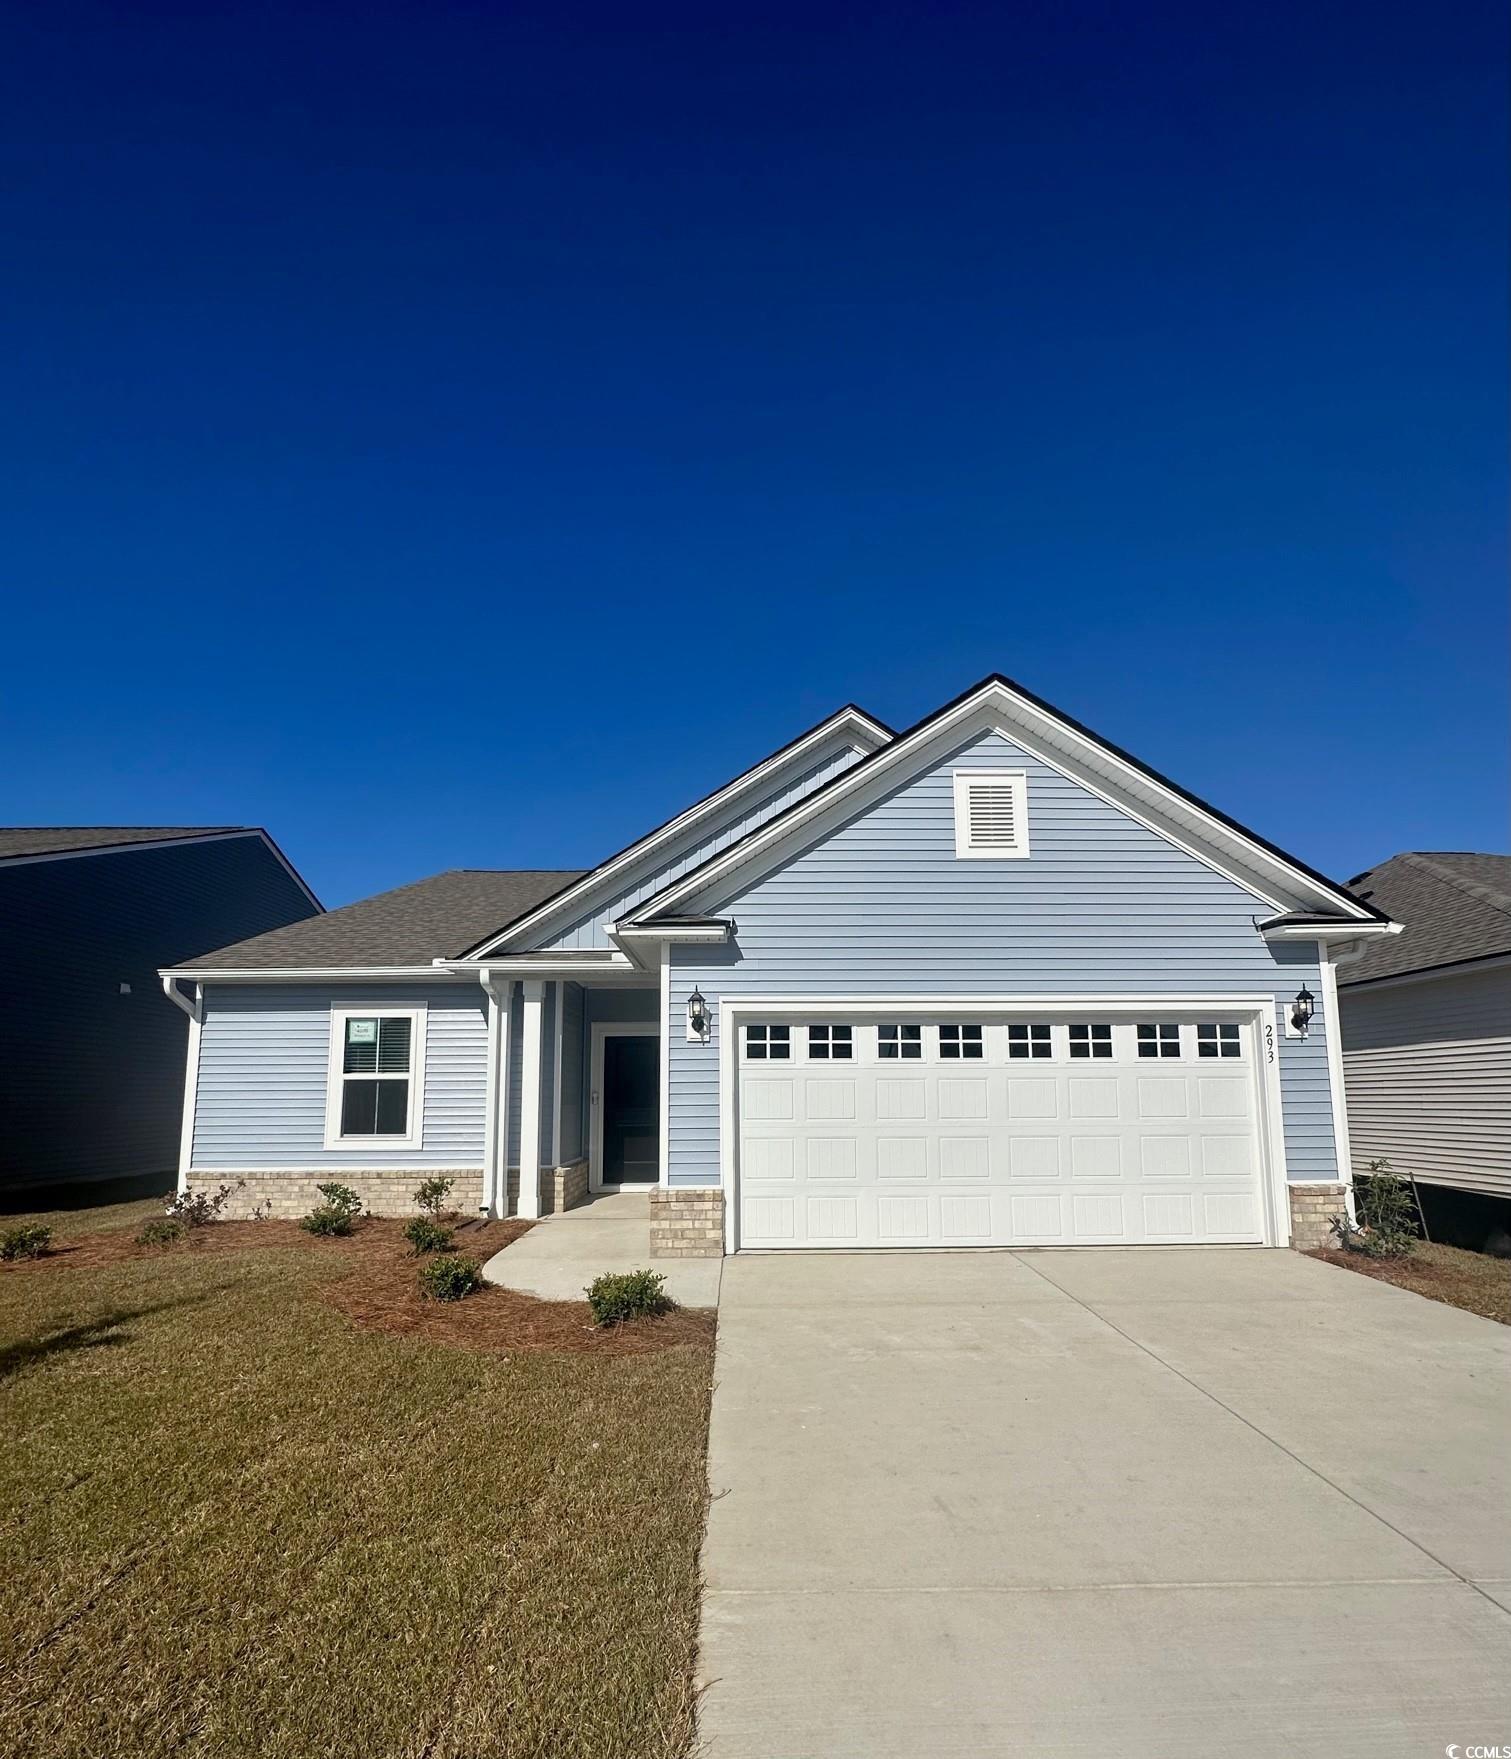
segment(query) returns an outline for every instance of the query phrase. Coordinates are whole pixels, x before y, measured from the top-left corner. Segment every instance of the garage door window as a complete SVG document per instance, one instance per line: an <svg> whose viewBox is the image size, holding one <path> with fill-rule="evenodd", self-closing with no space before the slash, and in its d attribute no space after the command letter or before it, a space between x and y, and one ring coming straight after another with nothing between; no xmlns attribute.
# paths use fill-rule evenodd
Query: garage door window
<svg viewBox="0 0 1511 1759"><path fill-rule="evenodd" d="M746 1028L745 1048L747 1060L790 1060L790 1028L785 1025L751 1025Z"/></svg>
<svg viewBox="0 0 1511 1759"><path fill-rule="evenodd" d="M1008 1027L1008 1054L1011 1059L1048 1059L1052 1054L1051 1026L1047 1023L1011 1023Z"/></svg>
<svg viewBox="0 0 1511 1759"><path fill-rule="evenodd" d="M982 1027L978 1024L942 1024L939 1028L939 1053L942 1060L980 1060L983 1056L983 1044Z"/></svg>
<svg viewBox="0 0 1511 1759"><path fill-rule="evenodd" d="M1110 1023L1072 1023L1069 1027L1069 1053L1072 1058L1087 1058L1108 1059L1112 1057L1112 1040Z"/></svg>
<svg viewBox="0 0 1511 1759"><path fill-rule="evenodd" d="M1238 1058L1241 1053L1239 1027L1235 1024L1212 1024L1204 1023L1197 1026L1197 1047L1199 1056L1205 1058Z"/></svg>
<svg viewBox="0 0 1511 1759"><path fill-rule="evenodd" d="M1141 1022L1137 1027L1138 1054L1140 1058L1178 1058L1181 1053L1179 1024L1171 1023L1146 1024Z"/></svg>
<svg viewBox="0 0 1511 1759"><path fill-rule="evenodd" d="M852 1056L852 1028L848 1025L813 1025L808 1028L808 1053L810 1060L850 1060Z"/></svg>
<svg viewBox="0 0 1511 1759"><path fill-rule="evenodd" d="M922 1029L920 1025L900 1024L881 1024L878 1029L878 1056L884 1060L920 1060L922 1056Z"/></svg>

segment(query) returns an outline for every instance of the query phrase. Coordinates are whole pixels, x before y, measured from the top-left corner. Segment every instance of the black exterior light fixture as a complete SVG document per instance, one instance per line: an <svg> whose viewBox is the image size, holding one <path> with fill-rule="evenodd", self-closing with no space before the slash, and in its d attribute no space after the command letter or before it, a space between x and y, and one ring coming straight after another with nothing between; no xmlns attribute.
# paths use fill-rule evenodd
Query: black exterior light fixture
<svg viewBox="0 0 1511 1759"><path fill-rule="evenodd" d="M687 1019L689 1035L705 1042L709 1035L709 1016L706 999L696 987L687 1000Z"/></svg>
<svg viewBox="0 0 1511 1759"><path fill-rule="evenodd" d="M1315 1003L1315 999L1309 990L1303 986L1298 992L1292 1004L1291 1023L1297 1031L1304 1035L1313 1016Z"/></svg>

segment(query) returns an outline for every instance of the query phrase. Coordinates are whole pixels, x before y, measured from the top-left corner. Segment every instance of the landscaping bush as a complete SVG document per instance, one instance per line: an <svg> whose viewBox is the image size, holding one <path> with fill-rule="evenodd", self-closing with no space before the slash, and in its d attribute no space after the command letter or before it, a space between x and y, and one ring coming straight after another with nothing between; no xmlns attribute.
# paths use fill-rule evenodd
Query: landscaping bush
<svg viewBox="0 0 1511 1759"><path fill-rule="evenodd" d="M345 1236L352 1234L354 1221L362 1211L362 1201L355 1191L339 1182L320 1183L316 1188L325 1201L299 1222L302 1229L320 1236Z"/></svg>
<svg viewBox="0 0 1511 1759"><path fill-rule="evenodd" d="M1418 1237L1418 1209L1410 1182L1392 1169L1388 1160L1379 1159L1369 1162L1368 1176L1355 1183L1355 1222L1345 1214L1330 1218L1330 1225L1342 1248L1372 1257L1391 1258L1407 1256L1414 1250Z"/></svg>
<svg viewBox="0 0 1511 1759"><path fill-rule="evenodd" d="M422 1182L411 1195L417 1207L433 1222L438 1224L454 1185L452 1178L436 1176Z"/></svg>
<svg viewBox="0 0 1511 1759"><path fill-rule="evenodd" d="M245 1187L246 1179L239 1179L235 1187L223 1183L214 1195L201 1191L187 1191L176 1194L167 1205L167 1216L187 1227L205 1226L219 1219L220 1213L235 1189Z"/></svg>
<svg viewBox="0 0 1511 1759"><path fill-rule="evenodd" d="M422 1295L427 1299L446 1302L461 1300L479 1287L482 1281L480 1267L476 1261L457 1255L449 1254L433 1258L422 1267L419 1273L419 1283Z"/></svg>
<svg viewBox="0 0 1511 1759"><path fill-rule="evenodd" d="M52 1229L42 1224L22 1224L0 1234L0 1260L36 1259L47 1253L50 1248L52 1237Z"/></svg>
<svg viewBox="0 0 1511 1759"><path fill-rule="evenodd" d="M453 1231L428 1216L420 1216L409 1221L403 1230L404 1236L409 1242L413 1253L418 1254L447 1251L453 1243Z"/></svg>
<svg viewBox="0 0 1511 1759"><path fill-rule="evenodd" d="M171 1217L151 1219L142 1227L136 1237L136 1242L142 1246L167 1247L183 1239L186 1229L182 1222Z"/></svg>
<svg viewBox="0 0 1511 1759"><path fill-rule="evenodd" d="M601 1327L614 1325L635 1317L660 1315L675 1306L664 1290L664 1277L647 1269L626 1273L604 1273L585 1290L595 1324Z"/></svg>

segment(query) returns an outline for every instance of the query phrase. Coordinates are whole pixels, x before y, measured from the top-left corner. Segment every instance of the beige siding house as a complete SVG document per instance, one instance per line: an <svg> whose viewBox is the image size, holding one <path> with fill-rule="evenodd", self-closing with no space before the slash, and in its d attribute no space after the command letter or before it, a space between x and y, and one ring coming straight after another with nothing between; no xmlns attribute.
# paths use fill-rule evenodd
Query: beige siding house
<svg viewBox="0 0 1511 1759"><path fill-rule="evenodd" d="M1402 853L1350 882L1353 890L1407 925L1400 936L1366 943L1362 957L1339 972L1345 1077L1353 1170L1360 1174L1378 1157L1424 1184L1485 1197L1511 1199L1511 856L1470 853Z"/></svg>

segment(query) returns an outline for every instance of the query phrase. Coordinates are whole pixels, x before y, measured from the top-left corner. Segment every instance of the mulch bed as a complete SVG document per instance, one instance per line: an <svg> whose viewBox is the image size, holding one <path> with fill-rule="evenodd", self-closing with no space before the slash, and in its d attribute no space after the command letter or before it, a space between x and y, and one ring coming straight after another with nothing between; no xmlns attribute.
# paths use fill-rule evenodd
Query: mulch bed
<svg viewBox="0 0 1511 1759"><path fill-rule="evenodd" d="M139 1245L128 1231L57 1238L46 1256L2 1267L14 1271L63 1267L95 1268L131 1260L280 1248L320 1253L342 1271L320 1287L321 1296L360 1327L504 1355L523 1350L551 1350L613 1355L641 1354L691 1343L708 1344L714 1335L715 1315L709 1310L676 1309L662 1316L599 1329L593 1326L586 1302L549 1302L487 1283L459 1303L426 1301L420 1294L417 1274L421 1261L402 1238L403 1220L371 1218L358 1222L352 1236L327 1238L311 1235L293 1221L226 1221L190 1230L182 1241L165 1248ZM454 1251L482 1262L529 1230L530 1221L467 1221L456 1224Z"/></svg>
<svg viewBox="0 0 1511 1759"><path fill-rule="evenodd" d="M1511 1262L1445 1245L1422 1243L1407 1257L1396 1259L1375 1259L1359 1253L1326 1249L1312 1251L1309 1256L1511 1326Z"/></svg>

